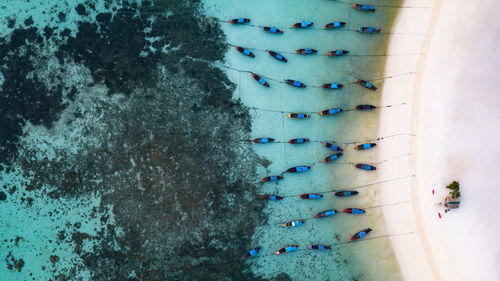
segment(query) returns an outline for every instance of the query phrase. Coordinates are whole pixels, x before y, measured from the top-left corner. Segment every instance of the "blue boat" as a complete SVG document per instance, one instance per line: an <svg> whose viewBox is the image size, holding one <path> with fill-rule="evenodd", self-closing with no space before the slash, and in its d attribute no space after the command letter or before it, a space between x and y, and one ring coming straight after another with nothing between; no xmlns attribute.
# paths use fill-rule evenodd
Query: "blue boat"
<svg viewBox="0 0 500 281"><path fill-rule="evenodd" d="M362 85L366 88L373 90L377 90L377 88L372 84L364 80L359 79L358 78L356 82Z"/></svg>
<svg viewBox="0 0 500 281"><path fill-rule="evenodd" d="M254 54L247 49L239 46L234 46L239 52L247 56L254 58L255 56Z"/></svg>
<svg viewBox="0 0 500 281"><path fill-rule="evenodd" d="M362 11L375 12L375 7L371 5L359 4L352 4L352 7L358 10Z"/></svg>
<svg viewBox="0 0 500 281"><path fill-rule="evenodd" d="M270 143L275 141L275 139L273 138L257 138L252 140L250 140L254 143Z"/></svg>
<svg viewBox="0 0 500 281"><path fill-rule="evenodd" d="M371 228L367 228L367 229L361 231L353 235L349 241L350 242L355 241L364 237L373 230Z"/></svg>
<svg viewBox="0 0 500 281"><path fill-rule="evenodd" d="M330 29L338 28L343 26L347 24L344 22L338 21L334 21L336 22L332 22L325 25L325 28Z"/></svg>
<svg viewBox="0 0 500 281"><path fill-rule="evenodd" d="M330 149L331 150L339 151L343 151L343 149L339 146L333 143L327 142L321 142L322 145Z"/></svg>
<svg viewBox="0 0 500 281"><path fill-rule="evenodd" d="M278 60L286 63L287 61L287 59L280 54L276 52L272 51L269 51L268 49L268 53L273 57Z"/></svg>
<svg viewBox="0 0 500 281"><path fill-rule="evenodd" d="M235 18L237 19L233 19L226 21L229 23L236 24L240 24L249 23L251 20L247 18Z"/></svg>
<svg viewBox="0 0 500 281"><path fill-rule="evenodd" d="M329 246L317 244L313 244L306 247L309 249L314 250L329 250L332 248Z"/></svg>
<svg viewBox="0 0 500 281"><path fill-rule="evenodd" d="M278 255L287 253L297 250L297 248L300 246L296 245L291 245L284 247L275 252L275 255Z"/></svg>
<svg viewBox="0 0 500 281"><path fill-rule="evenodd" d="M284 81L286 82L286 83L292 86L302 88L308 87L305 84L299 81L288 79Z"/></svg>
<svg viewBox="0 0 500 281"><path fill-rule="evenodd" d="M349 51L345 50L336 50L334 51L328 52L327 55L330 56L341 56L345 55L349 53Z"/></svg>
<svg viewBox="0 0 500 281"><path fill-rule="evenodd" d="M247 252L241 259L242 260L244 260L251 257L256 255L258 251L259 252L261 248L260 246L258 247L257 247Z"/></svg>
<svg viewBox="0 0 500 281"><path fill-rule="evenodd" d="M299 198L304 199L310 200L315 199L319 199L323 197L323 195L314 193L309 193L305 194L299 195Z"/></svg>
<svg viewBox="0 0 500 281"><path fill-rule="evenodd" d="M343 210L344 213L357 214L362 214L366 213L366 211L362 209L356 208L347 208Z"/></svg>
<svg viewBox="0 0 500 281"><path fill-rule="evenodd" d="M329 210L321 212L315 215L314 218L319 218L331 216L337 213L338 213L338 211L333 209L334 210Z"/></svg>
<svg viewBox="0 0 500 281"><path fill-rule="evenodd" d="M295 173L304 172L309 170L312 168L309 166L295 166L297 167L293 167L286 170L285 173Z"/></svg>
<svg viewBox="0 0 500 281"><path fill-rule="evenodd" d="M340 197L347 197L354 196L360 193L357 191L339 191L335 193L335 196Z"/></svg>
<svg viewBox="0 0 500 281"><path fill-rule="evenodd" d="M376 146L376 143L367 143L359 145L355 147L354 148L354 149L359 150L366 150L372 148Z"/></svg>
<svg viewBox="0 0 500 281"><path fill-rule="evenodd" d="M310 117L309 114L303 113L290 113L286 115L288 116L286 117L288 117L292 119L308 119Z"/></svg>
<svg viewBox="0 0 500 281"><path fill-rule="evenodd" d="M271 201L275 201L284 199L284 197L276 195L271 195L267 194L265 195L261 195L260 198L263 199L269 200Z"/></svg>
<svg viewBox="0 0 500 281"><path fill-rule="evenodd" d="M310 141L310 139L306 138L295 138L297 139L292 139L288 141L288 143L293 144L301 144L306 143Z"/></svg>
<svg viewBox="0 0 500 281"><path fill-rule="evenodd" d="M358 32L362 33L375 34L380 32L382 30L377 28L371 27L358 27L357 30Z"/></svg>
<svg viewBox="0 0 500 281"><path fill-rule="evenodd" d="M376 170L376 167L366 164L356 164L355 167L359 169L366 170Z"/></svg>
<svg viewBox="0 0 500 281"><path fill-rule="evenodd" d="M319 115L323 116L327 116L337 114L343 112L343 109L339 108L333 108L331 109L324 110L320 112L319 111Z"/></svg>
<svg viewBox="0 0 500 281"><path fill-rule="evenodd" d="M322 160L323 163L327 163L333 161L337 159L341 156L342 156L342 153L338 152L340 153L336 153L329 156Z"/></svg>
<svg viewBox="0 0 500 281"><path fill-rule="evenodd" d="M317 52L317 50L316 49L306 48L302 48L304 49L300 49L296 50L296 53L299 54L316 54Z"/></svg>
<svg viewBox="0 0 500 281"><path fill-rule="evenodd" d="M372 105L364 104L366 105L358 105L354 108L357 110L361 111L372 110L376 108L376 106Z"/></svg>
<svg viewBox="0 0 500 281"><path fill-rule="evenodd" d="M294 220L296 221L292 221L281 224L281 226L287 228L292 227L299 226L305 223L304 222L303 220Z"/></svg>
<svg viewBox="0 0 500 281"><path fill-rule="evenodd" d="M342 84L334 83L329 83L321 85L321 88L328 89L338 89L343 88L343 85Z"/></svg>
<svg viewBox="0 0 500 281"><path fill-rule="evenodd" d="M306 28L312 26L314 23L310 21L301 21L303 22L299 22L292 25L293 28Z"/></svg>
<svg viewBox="0 0 500 281"><path fill-rule="evenodd" d="M263 26L265 27L260 27L265 31L271 33L279 34L283 34L283 31L274 27Z"/></svg>

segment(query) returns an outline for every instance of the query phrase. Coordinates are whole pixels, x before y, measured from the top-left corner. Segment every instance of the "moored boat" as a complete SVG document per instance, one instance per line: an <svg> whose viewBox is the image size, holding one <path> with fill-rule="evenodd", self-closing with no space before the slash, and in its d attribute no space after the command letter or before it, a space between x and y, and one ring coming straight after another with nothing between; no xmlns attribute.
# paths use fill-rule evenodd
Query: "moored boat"
<svg viewBox="0 0 500 281"><path fill-rule="evenodd" d="M371 5L359 4L352 4L352 7L358 10L364 11L375 12L375 7Z"/></svg>
<svg viewBox="0 0 500 281"><path fill-rule="evenodd" d="M287 227L285 228L299 226L303 224L305 222L302 220L294 220L296 221L292 221L281 224L282 227Z"/></svg>
<svg viewBox="0 0 500 281"><path fill-rule="evenodd" d="M288 141L288 143L293 144L302 144L310 141L310 139L306 138L295 138L297 139L292 139Z"/></svg>
<svg viewBox="0 0 500 281"><path fill-rule="evenodd" d="M342 84L334 83L329 83L321 85L321 88L330 89L338 89L343 88L343 85Z"/></svg>
<svg viewBox="0 0 500 281"><path fill-rule="evenodd" d="M358 32L362 33L375 34L380 32L382 30L377 28L371 27L358 27L357 30Z"/></svg>
<svg viewBox="0 0 500 281"><path fill-rule="evenodd" d="M329 210L321 212L315 215L314 218L321 218L331 216L337 213L338 213L338 211L333 209L334 210Z"/></svg>
<svg viewBox="0 0 500 281"><path fill-rule="evenodd" d="M269 54L273 57L278 60L286 63L287 61L287 59L280 54L276 52L272 51L268 51Z"/></svg>
<svg viewBox="0 0 500 281"><path fill-rule="evenodd" d="M272 182L281 180L284 178L281 176L267 176L263 178L262 177L261 182Z"/></svg>
<svg viewBox="0 0 500 281"><path fill-rule="evenodd" d="M275 27L272 27L265 26L261 27L261 29L267 32L272 33L279 34L283 34L283 31Z"/></svg>
<svg viewBox="0 0 500 281"><path fill-rule="evenodd" d="M314 23L310 21L301 21L303 22L299 22L292 25L293 28L306 28L312 26Z"/></svg>
<svg viewBox="0 0 500 281"><path fill-rule="evenodd" d="M270 143L275 141L275 139L273 138L257 138L252 140L250 140L254 143Z"/></svg>
<svg viewBox="0 0 500 281"><path fill-rule="evenodd" d="M321 142L322 145L330 149L331 150L339 151L343 151L343 149L339 146L333 143L327 142Z"/></svg>
<svg viewBox="0 0 500 281"><path fill-rule="evenodd" d="M337 159L341 156L342 156L342 153L339 152L331 155L330 155L322 160L323 163L326 163L331 162Z"/></svg>
<svg viewBox="0 0 500 281"><path fill-rule="evenodd" d="M298 196L299 198L309 200L315 199L319 199L323 197L323 195L322 194L312 193L305 193L307 194L302 194Z"/></svg>
<svg viewBox="0 0 500 281"><path fill-rule="evenodd" d="M316 54L317 52L317 50L316 49L306 48L302 48L304 49L300 49L296 50L296 53L299 54Z"/></svg>
<svg viewBox="0 0 500 281"><path fill-rule="evenodd" d="M306 119L310 117L309 114L303 113L290 113L286 115L288 116L287 117L291 118L292 119Z"/></svg>
<svg viewBox="0 0 500 281"><path fill-rule="evenodd" d="M318 244L313 244L306 247L309 249L314 250L329 250L332 248L329 246Z"/></svg>
<svg viewBox="0 0 500 281"><path fill-rule="evenodd" d="M251 73L252 77L258 82L262 85L266 87L269 87L269 85L267 81L262 78L258 75L252 72Z"/></svg>
<svg viewBox="0 0 500 281"><path fill-rule="evenodd" d="M357 191L339 191L334 194L334 195L338 197L347 197L354 196L360 193Z"/></svg>
<svg viewBox="0 0 500 281"><path fill-rule="evenodd" d="M305 84L299 81L288 79L284 81L286 82L286 83L292 86L302 88L308 87Z"/></svg>
<svg viewBox="0 0 500 281"><path fill-rule="evenodd" d="M256 56L253 53L246 49L242 47L238 46L234 46L239 52L247 56L254 58Z"/></svg>
<svg viewBox="0 0 500 281"><path fill-rule="evenodd" d="M241 259L242 260L244 260L251 257L256 255L258 251L259 252L261 248L260 246L258 247L257 247L247 252Z"/></svg>
<svg viewBox="0 0 500 281"><path fill-rule="evenodd" d="M376 168L377 167L366 164L356 164L355 167L359 169L366 170L376 170Z"/></svg>
<svg viewBox="0 0 500 281"><path fill-rule="evenodd" d="M349 241L351 242L354 241L358 240L364 237L373 230L370 228L366 228L368 229L365 229L355 234L351 237Z"/></svg>
<svg viewBox="0 0 500 281"><path fill-rule="evenodd" d="M362 214L366 213L366 211L362 209L356 208L347 208L343 210L344 213L355 214Z"/></svg>
<svg viewBox="0 0 500 281"><path fill-rule="evenodd" d="M349 51L345 50L336 50L334 51L328 52L327 55L330 56L341 56L345 55L349 53Z"/></svg>
<svg viewBox="0 0 500 281"><path fill-rule="evenodd" d="M293 167L286 170L285 173L295 173L304 172L309 170L312 168L309 166L295 166L297 167Z"/></svg>
<svg viewBox="0 0 500 281"><path fill-rule="evenodd" d="M369 82L365 81L366 80L357 79L357 81L356 82L360 84L369 89L373 90L377 90L377 89L374 85Z"/></svg>
<svg viewBox="0 0 500 281"><path fill-rule="evenodd" d="M331 109L327 109L320 112L319 111L319 115L324 116L334 115L339 113L343 111L343 109L339 108L333 108Z"/></svg>
<svg viewBox="0 0 500 281"><path fill-rule="evenodd" d="M371 110L377 108L377 107L373 105L369 105L367 104L365 105L358 105L354 108L357 110L363 111L366 110Z"/></svg>
<svg viewBox="0 0 500 281"><path fill-rule="evenodd" d="M266 195L261 195L260 198L263 199L269 200L271 201L275 201L284 199L284 197L276 195L264 194Z"/></svg>
<svg viewBox="0 0 500 281"><path fill-rule="evenodd" d="M374 143L367 143L359 145L355 147L354 148L354 149L359 150L366 150L374 147L378 144Z"/></svg>
<svg viewBox="0 0 500 281"><path fill-rule="evenodd" d="M275 255L278 255L287 253L297 250L297 248L300 246L296 245L291 245L284 247L275 252Z"/></svg>
<svg viewBox="0 0 500 281"><path fill-rule="evenodd" d="M249 23L251 20L247 18L235 18L237 19L233 19L226 21L229 23L236 24L240 24Z"/></svg>
<svg viewBox="0 0 500 281"><path fill-rule="evenodd" d="M334 22L332 22L325 25L325 28L330 29L341 27L347 24L345 23L347 22L336 21Z"/></svg>

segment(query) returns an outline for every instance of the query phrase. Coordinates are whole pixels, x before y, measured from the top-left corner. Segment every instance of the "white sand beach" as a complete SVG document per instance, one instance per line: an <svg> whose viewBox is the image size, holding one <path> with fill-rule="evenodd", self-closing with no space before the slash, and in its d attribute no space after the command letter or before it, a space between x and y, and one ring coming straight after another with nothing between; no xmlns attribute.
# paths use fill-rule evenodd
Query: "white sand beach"
<svg viewBox="0 0 500 281"><path fill-rule="evenodd" d="M386 80L382 104L411 103L409 107L386 110L381 113L379 135L408 132L417 136L384 141L380 148L380 158L384 159L405 152L410 152L409 161L405 159L392 161L380 169L380 180L409 175L416 175L408 180L388 183L380 187L382 204L409 199L413 204L384 208L388 234L395 234L413 232L417 233L390 237L404 280L500 280L500 244L495 238L500 231L496 203L500 191L494 177L500 172L500 115L496 109L500 104L500 97L496 88L500 58L496 50L500 39L497 31L500 21L493 11L500 9L500 3L496 1L437 1L405 1L405 6L429 6L433 9L402 9L392 32L426 33L425 37L407 37L395 34L391 37L388 53L421 52L421 57L387 57L386 75L411 71L417 71L413 77ZM444 187L455 179L461 183L462 207L445 214L442 206L436 205L450 192Z"/></svg>

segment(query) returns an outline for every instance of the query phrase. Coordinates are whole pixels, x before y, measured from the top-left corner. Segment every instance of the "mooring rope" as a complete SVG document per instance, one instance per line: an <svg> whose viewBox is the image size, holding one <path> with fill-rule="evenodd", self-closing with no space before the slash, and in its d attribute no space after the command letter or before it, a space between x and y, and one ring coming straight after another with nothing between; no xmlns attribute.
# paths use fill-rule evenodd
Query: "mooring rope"
<svg viewBox="0 0 500 281"><path fill-rule="evenodd" d="M296 112L294 111L288 111L271 109L261 108L253 106L249 106L248 108L253 110L260 111L270 112L279 113L287 113ZM407 105L407 103L399 103L401 104L396 104L381 106L375 108L375 109L388 108L398 106ZM322 111L298 111L301 113L314 114L318 114ZM357 108L352 108L348 109L344 109L341 113L344 112L359 111L355 109ZM325 115L325 117L329 116L333 116L339 114L338 112L337 114L331 115ZM333 108L335 108L335 105L331 107L324 110L327 110Z"/></svg>
<svg viewBox="0 0 500 281"><path fill-rule="evenodd" d="M375 4L368 4L366 5L371 5L375 7L376 8L380 7L389 8L398 8L415 9L427 9L431 7L425 6L403 6L393 5ZM353 4L361 4L359 3L352 3L339 0L333 0L331 1L336 2L344 4L351 6Z"/></svg>

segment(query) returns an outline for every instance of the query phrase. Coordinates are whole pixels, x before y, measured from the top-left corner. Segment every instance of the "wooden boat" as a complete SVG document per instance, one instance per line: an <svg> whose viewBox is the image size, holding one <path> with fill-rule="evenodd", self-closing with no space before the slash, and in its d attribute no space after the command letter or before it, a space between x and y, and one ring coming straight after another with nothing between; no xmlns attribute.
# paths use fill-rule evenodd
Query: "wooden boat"
<svg viewBox="0 0 500 281"><path fill-rule="evenodd" d="M293 167L286 170L285 173L295 173L304 172L309 170L312 168L309 166L295 166L297 167Z"/></svg>
<svg viewBox="0 0 500 281"><path fill-rule="evenodd" d="M292 119L306 119L310 117L310 115L305 113L290 113L286 115L288 116L286 117L288 117Z"/></svg>
<svg viewBox="0 0 500 281"><path fill-rule="evenodd" d="M238 46L234 46L239 52L247 56L254 58L256 56L253 53L246 49L242 47Z"/></svg>
<svg viewBox="0 0 500 281"><path fill-rule="evenodd" d="M312 26L314 23L310 21L301 21L303 22L299 22L292 25L293 28L306 28Z"/></svg>
<svg viewBox="0 0 500 281"><path fill-rule="evenodd" d="M325 163L331 162L341 157L339 156L342 156L342 153L338 152L338 153L333 154L323 159L322 162Z"/></svg>
<svg viewBox="0 0 500 281"><path fill-rule="evenodd" d="M351 242L354 241L358 240L364 237L373 230L370 228L366 228L368 229L365 229L355 234L351 237L349 241Z"/></svg>
<svg viewBox="0 0 500 281"><path fill-rule="evenodd" d="M299 81L288 79L284 81L286 82L286 83L292 86L302 88L308 87L306 85Z"/></svg>
<svg viewBox="0 0 500 281"><path fill-rule="evenodd" d="M280 54L276 52L272 51L268 51L269 54L273 57L278 60L286 63L287 61L287 59Z"/></svg>
<svg viewBox="0 0 500 281"><path fill-rule="evenodd" d="M286 227L286 228L298 226L302 225L305 222L302 220L294 220L296 221L292 221L281 224L282 227Z"/></svg>
<svg viewBox="0 0 500 281"><path fill-rule="evenodd" d="M257 138L253 140L250 140L254 143L270 143L275 141L275 139L273 138Z"/></svg>
<svg viewBox="0 0 500 281"><path fill-rule="evenodd" d="M328 52L327 55L330 56L341 56L345 55L349 53L349 51L345 50L336 50L334 51Z"/></svg>
<svg viewBox="0 0 500 281"><path fill-rule="evenodd" d="M263 199L269 200L272 201L282 200L284 197L276 195L271 195L265 194L267 195L261 195L260 198Z"/></svg>
<svg viewBox="0 0 500 281"><path fill-rule="evenodd" d="M338 211L333 209L334 210L329 210L321 212L315 215L314 218L321 218L331 216L337 213L338 213Z"/></svg>
<svg viewBox="0 0 500 281"><path fill-rule="evenodd" d="M258 82L262 85L266 87L269 87L269 85L267 81L262 78L258 75L252 72L251 73L252 77Z"/></svg>
<svg viewBox="0 0 500 281"><path fill-rule="evenodd" d="M261 182L272 182L281 180L284 178L281 176L267 176L263 178L262 177Z"/></svg>
<svg viewBox="0 0 500 281"><path fill-rule="evenodd" d="M304 49L300 49L296 50L296 53L299 54L316 54L317 52L317 50L316 49L306 48L302 48Z"/></svg>
<svg viewBox="0 0 500 281"><path fill-rule="evenodd" d="M343 109L339 108L333 108L331 109L324 110L320 112L319 111L319 115L324 116L334 115L339 113L343 111Z"/></svg>
<svg viewBox="0 0 500 281"><path fill-rule="evenodd" d="M377 28L371 27L359 27L358 26L357 31L361 33L374 34L378 33L382 30Z"/></svg>
<svg viewBox="0 0 500 281"><path fill-rule="evenodd" d="M309 200L315 199L319 199L323 197L323 195L322 194L310 193L305 193L307 194L302 194L298 196L299 198Z"/></svg>
<svg viewBox="0 0 500 281"><path fill-rule="evenodd" d="M377 90L377 88L372 84L364 80L359 79L358 78L356 82L360 84L369 89L373 90Z"/></svg>
<svg viewBox="0 0 500 281"><path fill-rule="evenodd" d="M329 246L317 244L313 244L306 247L309 249L314 250L331 250L331 247Z"/></svg>
<svg viewBox="0 0 500 281"><path fill-rule="evenodd" d="M237 19L232 19L227 21L228 23L235 24L240 24L249 23L251 20L247 18L235 18Z"/></svg>
<svg viewBox="0 0 500 281"><path fill-rule="evenodd" d="M357 4L352 4L352 7L358 10L371 12L375 12L375 7L371 5Z"/></svg>
<svg viewBox="0 0 500 281"><path fill-rule="evenodd" d="M279 34L283 34L283 31L274 27L263 26L262 28L261 26L261 29L267 32L272 33Z"/></svg>
<svg viewBox="0 0 500 281"><path fill-rule="evenodd" d="M334 83L329 83L321 85L321 88L328 89L338 89L343 88L343 85L342 84Z"/></svg>
<svg viewBox="0 0 500 281"><path fill-rule="evenodd" d="M302 144L310 141L310 139L306 138L295 138L297 139L292 139L288 141L288 143L293 144Z"/></svg>
<svg viewBox="0 0 500 281"><path fill-rule="evenodd" d="M355 214L362 214L366 213L366 211L362 209L356 208L347 208L343 210L344 213Z"/></svg>
<svg viewBox="0 0 500 281"><path fill-rule="evenodd" d="M290 245L285 247L284 247L275 252L275 255L278 255L288 253L296 250L299 246L297 245Z"/></svg>
<svg viewBox="0 0 500 281"><path fill-rule="evenodd" d="M261 248L262 247L257 247L247 252L241 259L242 260L244 260L251 257L256 255L258 251L259 252Z"/></svg>
<svg viewBox="0 0 500 281"><path fill-rule="evenodd" d="M338 28L343 26L346 25L346 22L336 21L337 22L332 22L325 25L325 28L329 29Z"/></svg>
<svg viewBox="0 0 500 281"><path fill-rule="evenodd" d="M354 196L360 193L357 191L339 191L334 194L334 195L338 197L347 197Z"/></svg>
<svg viewBox="0 0 500 281"><path fill-rule="evenodd" d="M372 105L358 105L354 108L357 110L363 111L366 110L371 110L377 108L376 106Z"/></svg>
<svg viewBox="0 0 500 281"><path fill-rule="evenodd" d="M378 144L374 143L367 143L359 145L355 147L354 148L354 149L359 150L366 150L374 147Z"/></svg>
<svg viewBox="0 0 500 281"><path fill-rule="evenodd" d="M330 149L331 150L339 151L343 151L343 149L339 146L333 143L327 142L321 142L322 145Z"/></svg>
<svg viewBox="0 0 500 281"><path fill-rule="evenodd" d="M355 167L359 169L366 170L376 170L376 167L366 164L356 164Z"/></svg>

